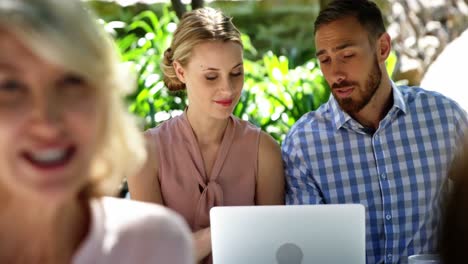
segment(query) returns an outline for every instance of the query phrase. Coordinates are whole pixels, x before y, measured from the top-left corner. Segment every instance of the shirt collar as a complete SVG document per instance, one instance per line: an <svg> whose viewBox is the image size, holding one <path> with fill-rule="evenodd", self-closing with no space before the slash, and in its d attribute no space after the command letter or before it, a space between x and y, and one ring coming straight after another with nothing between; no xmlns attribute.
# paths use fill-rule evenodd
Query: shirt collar
<svg viewBox="0 0 468 264"><path fill-rule="evenodd" d="M405 114L407 113L407 103L400 89L396 86L394 82L393 81L391 82L393 93L394 103L392 108L396 108L400 110Z"/></svg>
<svg viewBox="0 0 468 264"><path fill-rule="evenodd" d="M350 120L352 120L352 117L350 115L343 111L334 97L333 94L331 94L328 102L329 110L331 114L333 121L337 130L339 129L346 123ZM393 104L392 109L395 108L401 111L405 114L407 113L407 105L404 98L402 93L398 87L397 87L393 81L391 82L393 97Z"/></svg>

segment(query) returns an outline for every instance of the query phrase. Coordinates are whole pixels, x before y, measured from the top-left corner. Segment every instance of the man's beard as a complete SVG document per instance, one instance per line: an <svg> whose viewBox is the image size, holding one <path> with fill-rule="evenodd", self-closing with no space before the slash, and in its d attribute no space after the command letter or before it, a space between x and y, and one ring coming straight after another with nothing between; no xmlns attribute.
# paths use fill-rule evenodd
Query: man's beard
<svg viewBox="0 0 468 264"><path fill-rule="evenodd" d="M382 73L380 68L376 56L374 59L374 64L373 68L369 74L365 84L365 90L358 90L360 98L354 99L350 97L344 98L338 98L336 95L335 98L342 109L349 114L353 114L357 113L363 109L370 101L372 99L381 83ZM355 82L344 81L344 82L337 84L333 84L332 89L337 88L350 86L354 85L356 90L359 83Z"/></svg>

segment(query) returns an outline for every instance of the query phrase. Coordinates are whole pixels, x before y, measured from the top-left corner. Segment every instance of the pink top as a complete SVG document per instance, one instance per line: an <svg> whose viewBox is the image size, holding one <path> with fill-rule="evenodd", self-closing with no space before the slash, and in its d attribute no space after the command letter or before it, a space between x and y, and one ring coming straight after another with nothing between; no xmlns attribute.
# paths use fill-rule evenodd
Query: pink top
<svg viewBox="0 0 468 264"><path fill-rule="evenodd" d="M81 264L98 263L103 264L136 263L142 264L147 263L160 263L183 264L193 263L193 256L190 231L180 216L163 207L158 205L107 197L91 201L91 224L89 233L72 259L72 264Z"/></svg>
<svg viewBox="0 0 468 264"><path fill-rule="evenodd" d="M185 114L170 119L157 127L147 131L156 143L159 168L158 173L162 197L164 204L182 215L190 226L193 232L210 226L209 217L209 210L215 206L255 205L255 193L260 129L249 123L231 115L220 146L210 175L206 174L202 157L196 138Z"/></svg>

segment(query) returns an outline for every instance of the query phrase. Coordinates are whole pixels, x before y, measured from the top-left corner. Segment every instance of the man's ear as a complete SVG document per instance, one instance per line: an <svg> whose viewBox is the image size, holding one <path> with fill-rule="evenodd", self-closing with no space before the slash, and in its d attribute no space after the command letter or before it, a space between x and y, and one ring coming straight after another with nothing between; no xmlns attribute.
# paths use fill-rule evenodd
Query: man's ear
<svg viewBox="0 0 468 264"><path fill-rule="evenodd" d="M391 39L388 33L385 32L378 38L377 43L377 51L379 62L384 62L388 57L391 51Z"/></svg>
<svg viewBox="0 0 468 264"><path fill-rule="evenodd" d="M174 61L173 64L174 69L177 77L182 83L186 83L185 76L185 70L181 64L177 61Z"/></svg>

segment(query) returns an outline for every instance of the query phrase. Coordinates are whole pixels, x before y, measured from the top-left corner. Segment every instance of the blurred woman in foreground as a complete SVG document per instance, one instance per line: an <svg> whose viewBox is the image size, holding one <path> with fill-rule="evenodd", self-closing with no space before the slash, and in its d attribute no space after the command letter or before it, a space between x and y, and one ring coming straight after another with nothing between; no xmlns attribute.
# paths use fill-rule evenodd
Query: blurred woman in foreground
<svg viewBox="0 0 468 264"><path fill-rule="evenodd" d="M145 152L139 132L121 102L122 92L132 87L130 81L120 76L118 58L111 40L96 22L95 17L85 10L79 0L0 0L0 263L189 263L193 260L189 231L181 218L161 206L103 197L103 195L115 192L123 176L134 173L145 160Z"/></svg>

